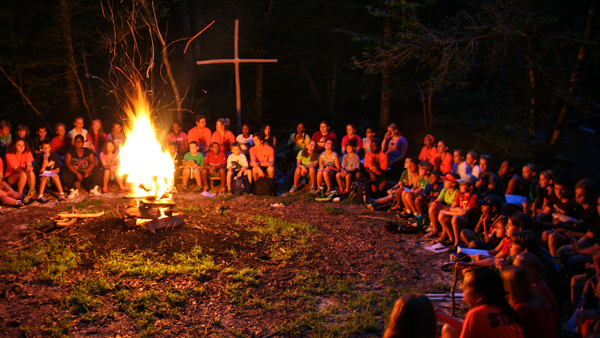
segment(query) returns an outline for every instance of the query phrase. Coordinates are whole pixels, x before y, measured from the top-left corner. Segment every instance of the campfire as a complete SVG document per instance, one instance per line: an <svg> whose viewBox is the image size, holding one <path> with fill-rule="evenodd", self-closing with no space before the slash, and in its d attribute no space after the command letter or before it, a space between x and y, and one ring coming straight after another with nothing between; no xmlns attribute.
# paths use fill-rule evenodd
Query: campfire
<svg viewBox="0 0 600 338"><path fill-rule="evenodd" d="M127 175L127 180L130 190L125 197L133 198L125 211L123 219L128 226L143 226L152 230L184 223L183 214L172 212L175 204L170 193L174 187L172 161L167 151L163 150L157 139L150 108L150 105L144 94L139 83L134 96L130 98L130 104L124 108L129 120L125 130L126 141L120 150L120 175Z"/></svg>

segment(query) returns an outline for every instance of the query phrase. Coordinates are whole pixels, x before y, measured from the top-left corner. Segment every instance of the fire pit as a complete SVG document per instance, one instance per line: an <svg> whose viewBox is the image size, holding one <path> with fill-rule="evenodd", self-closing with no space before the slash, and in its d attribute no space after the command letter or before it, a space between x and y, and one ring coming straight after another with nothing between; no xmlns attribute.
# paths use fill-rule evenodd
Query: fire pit
<svg viewBox="0 0 600 338"><path fill-rule="evenodd" d="M156 199L152 197L137 199L139 198L135 198L130 201L129 206L124 212L123 220L127 226L132 227L141 226L146 228L149 230L154 230L171 226L175 226L184 223L184 219L183 214L174 212L175 202L169 198Z"/></svg>

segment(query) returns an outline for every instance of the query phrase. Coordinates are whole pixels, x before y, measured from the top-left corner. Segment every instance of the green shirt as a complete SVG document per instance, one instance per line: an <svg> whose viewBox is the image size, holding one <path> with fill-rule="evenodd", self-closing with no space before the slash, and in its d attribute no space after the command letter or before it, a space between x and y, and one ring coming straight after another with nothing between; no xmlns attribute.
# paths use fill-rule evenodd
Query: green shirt
<svg viewBox="0 0 600 338"><path fill-rule="evenodd" d="M311 161L311 157L313 156L309 155L308 157L303 157L302 155L303 151L299 151L298 154L296 158L301 160L301 164L306 166L307 165L314 164L312 163L318 162L318 156L316 161Z"/></svg>
<svg viewBox="0 0 600 338"><path fill-rule="evenodd" d="M442 202L446 205L451 206L454 202L459 189L455 189L454 193L450 193L445 187L441 192L438 197L438 200Z"/></svg>
<svg viewBox="0 0 600 338"><path fill-rule="evenodd" d="M197 165L202 166L204 165L204 156L199 151L196 156L192 156L190 152L189 152L185 154L183 159L184 161L188 161L193 160Z"/></svg>

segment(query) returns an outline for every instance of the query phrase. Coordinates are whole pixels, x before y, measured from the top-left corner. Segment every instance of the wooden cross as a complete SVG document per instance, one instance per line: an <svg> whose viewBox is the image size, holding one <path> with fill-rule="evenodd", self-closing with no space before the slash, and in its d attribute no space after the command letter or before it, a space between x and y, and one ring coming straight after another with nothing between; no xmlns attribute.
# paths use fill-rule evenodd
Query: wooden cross
<svg viewBox="0 0 600 338"><path fill-rule="evenodd" d="M234 43L234 59L218 59L201 61L197 61L197 65L215 64L224 63L233 63L235 67L236 100L236 104L237 130L238 134L241 133L241 94L240 87L239 64L242 63L275 63L279 60L275 59L239 59L238 50L238 42L239 20L235 20Z"/></svg>

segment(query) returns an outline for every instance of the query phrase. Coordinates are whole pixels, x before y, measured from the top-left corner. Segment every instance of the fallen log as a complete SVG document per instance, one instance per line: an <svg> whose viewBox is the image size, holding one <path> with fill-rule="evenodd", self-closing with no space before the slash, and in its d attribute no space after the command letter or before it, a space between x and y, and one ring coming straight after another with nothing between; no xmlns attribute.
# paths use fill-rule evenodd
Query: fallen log
<svg viewBox="0 0 600 338"><path fill-rule="evenodd" d="M70 218L65 219L60 219L56 220L56 226L70 226L74 224L77 220L77 218Z"/></svg>
<svg viewBox="0 0 600 338"><path fill-rule="evenodd" d="M72 213L70 214L66 213L62 213L58 214L59 217L64 218L91 218L100 217L104 215L104 214L103 210L102 212L90 214L80 214Z"/></svg>

